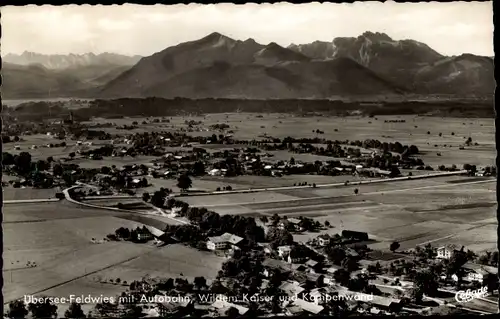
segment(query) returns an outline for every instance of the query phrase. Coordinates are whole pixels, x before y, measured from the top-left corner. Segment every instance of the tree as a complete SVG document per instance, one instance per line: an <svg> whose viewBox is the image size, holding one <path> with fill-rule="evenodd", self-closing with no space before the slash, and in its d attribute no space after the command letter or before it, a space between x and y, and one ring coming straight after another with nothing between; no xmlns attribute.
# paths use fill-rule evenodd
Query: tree
<svg viewBox="0 0 500 319"><path fill-rule="evenodd" d="M489 292L491 293L499 288L499 285L498 276L494 274L488 273L483 280L483 284L486 284L486 286Z"/></svg>
<svg viewBox="0 0 500 319"><path fill-rule="evenodd" d="M70 152L69 155L69 156L72 160L76 155L75 152Z"/></svg>
<svg viewBox="0 0 500 319"><path fill-rule="evenodd" d="M316 287L319 288L323 287L325 283L324 284L324 279L325 279L324 275L321 275L317 278L316 283Z"/></svg>
<svg viewBox="0 0 500 319"><path fill-rule="evenodd" d="M14 157L13 155L7 152L3 152L2 155L2 166L11 165L15 164Z"/></svg>
<svg viewBox="0 0 500 319"><path fill-rule="evenodd" d="M181 191L185 191L190 188L192 187L192 181L188 175L186 174L182 174L178 179L177 187L181 189Z"/></svg>
<svg viewBox="0 0 500 319"><path fill-rule="evenodd" d="M53 304L47 299L45 303L31 303L28 305L28 309L31 313L34 319L35 318L45 319L48 318L53 318L57 317L57 305Z"/></svg>
<svg viewBox="0 0 500 319"><path fill-rule="evenodd" d="M359 192L360 191L356 188L354 191L355 194L357 195Z"/></svg>
<svg viewBox="0 0 500 319"><path fill-rule="evenodd" d="M416 273L415 275L414 282L414 287L420 289L422 293L432 296L434 294L435 294L438 288L438 281L437 274L434 273L429 270L425 270Z"/></svg>
<svg viewBox="0 0 500 319"><path fill-rule="evenodd" d="M16 167L17 170L22 174L29 173L31 169L31 155L27 152L21 152L20 154L14 157L14 163Z"/></svg>
<svg viewBox="0 0 500 319"><path fill-rule="evenodd" d="M400 244L397 242L393 242L392 244L391 242L390 249L393 253L398 249L400 248Z"/></svg>
<svg viewBox="0 0 500 319"><path fill-rule="evenodd" d="M424 293L420 287L413 287L409 292L410 299L417 304L422 302L423 296Z"/></svg>
<svg viewBox="0 0 500 319"><path fill-rule="evenodd" d="M207 283L206 279L202 276L200 277L195 277L194 280L194 285L199 289L201 289L207 287Z"/></svg>
<svg viewBox="0 0 500 319"><path fill-rule="evenodd" d="M65 318L84 318L86 317L81 307L81 305L75 302L71 303L68 309L65 313Z"/></svg>
<svg viewBox="0 0 500 319"><path fill-rule="evenodd" d="M59 164L55 164L53 167L53 175L58 176L62 176L64 171L63 167Z"/></svg>
<svg viewBox="0 0 500 319"><path fill-rule="evenodd" d="M260 218L260 220L263 222L261 223L267 224L269 221L268 217L264 215L263 214Z"/></svg>
<svg viewBox="0 0 500 319"><path fill-rule="evenodd" d="M339 269L334 273L334 277L335 281L339 283L343 286L347 286L349 282L350 278L350 274L347 270L343 269Z"/></svg>
<svg viewBox="0 0 500 319"><path fill-rule="evenodd" d="M330 223L328 220L324 222L324 224L326 227L330 227Z"/></svg>
<svg viewBox="0 0 500 319"><path fill-rule="evenodd" d="M62 175L62 177L67 187L73 186L74 182L75 182L73 176L70 171L65 171Z"/></svg>
<svg viewBox="0 0 500 319"><path fill-rule="evenodd" d="M148 202L151 197L149 193L148 192L144 192L146 193L143 193L142 197L143 201Z"/></svg>
<svg viewBox="0 0 500 319"><path fill-rule="evenodd" d="M229 318L235 318L239 316L239 311L235 307L231 307L226 311L225 315Z"/></svg>
<svg viewBox="0 0 500 319"><path fill-rule="evenodd" d="M343 268L350 272L354 271L358 268L358 264L356 260L350 257L347 257L342 260L341 265Z"/></svg>
<svg viewBox="0 0 500 319"><path fill-rule="evenodd" d="M8 318L17 319L22 319L26 317L26 316L29 312L26 308L26 306L23 300L17 300L9 303L9 309L6 314Z"/></svg>
<svg viewBox="0 0 500 319"><path fill-rule="evenodd" d="M202 161L198 161L194 163L193 168L193 175L197 176L201 176L205 174L205 166L203 162Z"/></svg>

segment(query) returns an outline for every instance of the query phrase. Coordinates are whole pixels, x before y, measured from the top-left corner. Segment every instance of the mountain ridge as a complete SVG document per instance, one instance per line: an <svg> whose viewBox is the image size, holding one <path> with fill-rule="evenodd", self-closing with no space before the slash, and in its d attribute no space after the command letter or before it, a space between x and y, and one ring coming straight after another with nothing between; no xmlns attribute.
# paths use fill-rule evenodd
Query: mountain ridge
<svg viewBox="0 0 500 319"><path fill-rule="evenodd" d="M493 76L494 65L491 58L465 54L454 57L444 56L423 43L412 40L394 40L385 33L367 31L357 37L337 37L330 41L314 41L308 44L294 44L284 47L274 42L264 45L252 39L236 40L217 32L211 33L203 38L174 45L146 57L136 57L136 63L129 65L113 64L109 61L121 60L111 53L103 53L100 61L106 62L56 69L39 62L44 69L21 69L10 64L4 64L8 71L3 81L15 83L7 86L7 95L23 96L22 72L31 72L50 79L50 83L58 87L60 94L67 95L77 91L89 97L96 98L144 97L229 98L263 99L272 98L312 98L323 99L371 95L396 96L411 94L479 96L493 94L496 85ZM56 84L65 76L74 87ZM83 59L97 61L95 54L89 54ZM43 93L44 87L38 91Z"/></svg>
<svg viewBox="0 0 500 319"><path fill-rule="evenodd" d="M96 54L91 52L83 54L43 54L27 51L25 51L21 54L15 54L9 53L2 57L2 61L14 64L23 65L36 64L40 64L49 69L61 69L72 68L91 65L127 65L131 66L137 63L142 57L138 55L130 56L107 52Z"/></svg>

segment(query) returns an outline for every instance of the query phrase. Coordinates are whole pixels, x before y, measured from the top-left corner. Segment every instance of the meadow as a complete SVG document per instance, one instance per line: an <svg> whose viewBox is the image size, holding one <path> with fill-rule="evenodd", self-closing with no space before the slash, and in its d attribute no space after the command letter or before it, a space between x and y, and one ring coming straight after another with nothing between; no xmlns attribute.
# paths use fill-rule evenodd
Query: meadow
<svg viewBox="0 0 500 319"><path fill-rule="evenodd" d="M6 204L3 209L4 219L3 231L4 237L4 264L3 275L6 279L3 292L6 302L27 294L39 294L58 296L87 293L94 295L122 292L126 287L100 283L96 281L97 276L119 276L136 280L153 273L163 275L166 264L171 263L171 275L180 276L181 272L190 277L203 275L209 278L214 276L220 268L222 259L211 254L182 246L168 246L160 249L148 244L135 244L127 242L93 242L92 239L99 241L120 227L135 228L146 224L162 229L168 224L179 223L164 216L146 216L92 209L81 207L64 201L60 202L29 204ZM30 267L34 263L37 267Z"/></svg>

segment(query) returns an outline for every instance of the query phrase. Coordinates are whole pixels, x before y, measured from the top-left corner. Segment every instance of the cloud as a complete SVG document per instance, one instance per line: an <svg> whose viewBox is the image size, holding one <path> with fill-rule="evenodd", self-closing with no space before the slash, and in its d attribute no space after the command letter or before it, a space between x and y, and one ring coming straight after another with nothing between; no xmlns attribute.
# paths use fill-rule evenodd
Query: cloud
<svg viewBox="0 0 500 319"><path fill-rule="evenodd" d="M366 31L384 32L395 39L414 39L427 44L441 53L452 55L467 52L493 56L493 28L491 3L484 2L422 3L384 3L376 2L366 3L358 2L351 4L314 3L295 5L285 3L271 4L247 4L243 5L225 4L209 5L191 4L142 6L129 4L118 6L46 6L2 7L2 54L9 52L19 53L26 50L49 54L58 53L115 52L119 53L149 55L182 42L195 40L215 31L240 40L251 38L264 44L275 42L284 46L294 43L308 43L316 40L329 41L338 36L357 36Z"/></svg>

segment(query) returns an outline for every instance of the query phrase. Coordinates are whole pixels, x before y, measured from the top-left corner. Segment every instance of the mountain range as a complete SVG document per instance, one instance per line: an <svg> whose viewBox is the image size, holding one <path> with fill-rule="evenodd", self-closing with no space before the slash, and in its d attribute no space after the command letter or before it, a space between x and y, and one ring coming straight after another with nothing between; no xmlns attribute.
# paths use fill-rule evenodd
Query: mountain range
<svg viewBox="0 0 500 319"><path fill-rule="evenodd" d="M467 54L451 57L444 56L422 43L412 40L394 40L384 33L366 32L355 38L336 38L329 42L316 41L312 43L283 47L275 43L264 45L250 39L244 41L232 39L219 33L213 33L199 40L182 43L146 57L129 57L106 53L98 55L45 56L26 52L19 56L11 55L4 56L2 95L6 98L61 97L117 98L124 97L147 97L152 96L168 98L178 97L197 98L246 98L250 99L285 98L329 99L347 97L370 96L387 97L414 94L426 95L435 94L477 96L492 95L495 88L493 58Z"/></svg>

